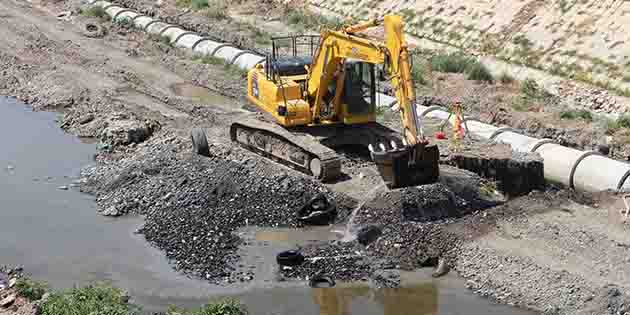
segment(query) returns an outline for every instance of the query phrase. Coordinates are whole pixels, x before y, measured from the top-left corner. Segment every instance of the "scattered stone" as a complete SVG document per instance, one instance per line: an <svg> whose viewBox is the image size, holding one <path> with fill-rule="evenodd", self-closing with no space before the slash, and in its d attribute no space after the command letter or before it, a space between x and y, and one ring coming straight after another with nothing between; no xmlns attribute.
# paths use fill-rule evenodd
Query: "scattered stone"
<svg viewBox="0 0 630 315"><path fill-rule="evenodd" d="M8 288L13 288L17 283L17 278L11 278L8 283Z"/></svg>
<svg viewBox="0 0 630 315"><path fill-rule="evenodd" d="M67 190L70 188L68 186L64 185L63 186L59 186L58 189L63 190Z"/></svg>
<svg viewBox="0 0 630 315"><path fill-rule="evenodd" d="M83 125L88 123L94 120L95 118L96 117L92 114L87 114L79 118L79 124Z"/></svg>
<svg viewBox="0 0 630 315"><path fill-rule="evenodd" d="M0 300L0 307L8 307L13 304L13 303L16 299L16 294L11 294L4 298L5 299Z"/></svg>
<svg viewBox="0 0 630 315"><path fill-rule="evenodd" d="M106 209L101 211L100 213L105 216L117 217L122 215L121 211L115 206L111 206Z"/></svg>
<svg viewBox="0 0 630 315"><path fill-rule="evenodd" d="M58 14L57 17L58 20L69 21L71 20L72 12L70 11L63 11Z"/></svg>

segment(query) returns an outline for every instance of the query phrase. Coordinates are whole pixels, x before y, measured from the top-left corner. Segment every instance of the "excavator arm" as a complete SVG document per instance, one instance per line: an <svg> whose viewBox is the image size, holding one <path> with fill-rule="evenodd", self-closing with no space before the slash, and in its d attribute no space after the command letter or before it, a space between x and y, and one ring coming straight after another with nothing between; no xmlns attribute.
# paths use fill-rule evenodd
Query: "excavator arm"
<svg viewBox="0 0 630 315"><path fill-rule="evenodd" d="M436 145L429 146L423 133L421 123L416 112L415 91L411 70L408 48L404 38L402 17L388 14L381 20L374 20L348 27L341 31L324 31L322 35L320 45L309 71L307 96L312 102L312 121L320 121L324 97L332 80L336 80L336 91L333 99L334 113L339 113L344 80L343 67L345 60L351 59L373 64L383 64L386 70L399 105L403 131L403 148L399 147L395 144L380 144L370 145L371 156L378 166L383 179L390 188L404 187L435 182L439 176L439 153ZM385 43L357 36L356 33L381 24L385 27Z"/></svg>
<svg viewBox="0 0 630 315"><path fill-rule="evenodd" d="M324 31L321 37L320 47L309 70L308 89L307 93L310 99L314 100L312 110L313 122L320 119L324 96L331 81L336 80L336 93L333 103L335 109L333 112L338 113L341 100L340 95L344 83L343 74L338 73L343 70L342 65L347 58L373 64L384 64L399 105L405 140L411 146L425 141L422 129L416 113L415 90L412 78L409 57L402 27L402 17L388 14L383 20L374 20L346 28L342 31ZM363 38L354 34L381 24L385 25L385 43Z"/></svg>

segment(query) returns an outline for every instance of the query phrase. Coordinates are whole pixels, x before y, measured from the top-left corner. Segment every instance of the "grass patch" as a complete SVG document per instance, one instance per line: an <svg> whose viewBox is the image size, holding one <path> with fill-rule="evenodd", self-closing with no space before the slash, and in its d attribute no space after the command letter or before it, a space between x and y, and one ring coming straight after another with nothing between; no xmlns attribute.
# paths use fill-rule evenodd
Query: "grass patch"
<svg viewBox="0 0 630 315"><path fill-rule="evenodd" d="M331 18L325 17L321 15L315 14L310 12L305 9L298 9L290 12L286 17L286 22L290 25L305 29L319 29L321 28L336 29L340 28L343 24L341 20L337 18Z"/></svg>
<svg viewBox="0 0 630 315"><path fill-rule="evenodd" d="M214 56L208 55L203 55L198 59L201 63L205 64L214 65L224 65L225 63L226 62L222 59Z"/></svg>
<svg viewBox="0 0 630 315"><path fill-rule="evenodd" d="M471 63L466 71L468 81L469 80L482 81L492 83L494 80L493 76L485 66L479 62L475 60L475 61Z"/></svg>
<svg viewBox="0 0 630 315"><path fill-rule="evenodd" d="M167 46L171 46L170 38L167 36L161 36L156 34L152 34L148 36L150 39L159 43Z"/></svg>
<svg viewBox="0 0 630 315"><path fill-rule="evenodd" d="M98 6L91 6L85 9L80 9L80 14L84 16L90 17L105 18L107 15L105 11L102 7Z"/></svg>
<svg viewBox="0 0 630 315"><path fill-rule="evenodd" d="M27 298L32 301L40 300L44 294L48 291L48 287L45 283L32 280L24 278L17 280L16 289L18 293L22 296Z"/></svg>
<svg viewBox="0 0 630 315"><path fill-rule="evenodd" d="M452 53L448 54L442 54L431 57L430 62L432 70L440 72L451 73L466 73L467 79L472 80L489 82L493 82L494 79L488 69L474 58L466 56L460 53Z"/></svg>
<svg viewBox="0 0 630 315"><path fill-rule="evenodd" d="M616 120L610 119L606 120L605 123L605 133L609 135L613 134L621 129L630 129L630 114L626 114L619 116Z"/></svg>
<svg viewBox="0 0 630 315"><path fill-rule="evenodd" d="M565 119L575 120L576 119L581 119L588 122L592 122L593 121L593 117L591 112L587 110L582 109L580 110L565 110L560 112L560 118Z"/></svg>
<svg viewBox="0 0 630 315"><path fill-rule="evenodd" d="M523 95L528 98L535 99L541 99L546 98L551 96L551 94L546 91L545 90L540 88L538 84L532 79L527 79L521 83L520 90Z"/></svg>
<svg viewBox="0 0 630 315"><path fill-rule="evenodd" d="M133 28L135 26L130 18L123 17L125 18L120 18L115 20L114 24L122 28L129 29Z"/></svg>
<svg viewBox="0 0 630 315"><path fill-rule="evenodd" d="M96 285L80 288L76 288L65 291L54 293L49 298L41 307L41 314L44 315L105 315L132 315L139 314L139 310L134 306L127 303L127 299L121 290L103 285Z"/></svg>
<svg viewBox="0 0 630 315"><path fill-rule="evenodd" d="M220 0L215 0L211 2L206 2L207 9L206 10L206 16L212 19L219 19L219 20L228 18L228 5L226 1Z"/></svg>
<svg viewBox="0 0 630 315"><path fill-rule="evenodd" d="M218 57L207 55L198 56L195 60L201 63L211 65L215 65L217 66L222 65L227 74L234 77L242 77L246 75L247 71L240 68L236 65L228 64L225 60Z"/></svg>
<svg viewBox="0 0 630 315"><path fill-rule="evenodd" d="M499 77L499 81L503 84L511 84L515 82L515 79L510 75L506 72L503 72Z"/></svg>
<svg viewBox="0 0 630 315"><path fill-rule="evenodd" d="M191 310L182 310L175 307L170 307L166 314L167 315L247 315L248 313L247 309L241 303L236 300L231 299L227 299L208 303L199 309Z"/></svg>
<svg viewBox="0 0 630 315"><path fill-rule="evenodd" d="M176 6L179 7L190 7L194 9L195 10L199 10L210 7L216 5L216 3L221 3L225 1L219 0L176 0Z"/></svg>
<svg viewBox="0 0 630 315"><path fill-rule="evenodd" d="M464 73L472 60L468 57L460 53L451 53L449 54L442 54L431 57L430 62L432 70L440 72L451 73Z"/></svg>

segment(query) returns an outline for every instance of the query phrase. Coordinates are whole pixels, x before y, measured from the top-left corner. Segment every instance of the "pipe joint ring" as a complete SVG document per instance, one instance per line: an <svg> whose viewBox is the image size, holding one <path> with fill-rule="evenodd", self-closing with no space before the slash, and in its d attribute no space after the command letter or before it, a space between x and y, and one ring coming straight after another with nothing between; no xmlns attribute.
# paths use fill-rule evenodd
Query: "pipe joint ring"
<svg viewBox="0 0 630 315"><path fill-rule="evenodd" d="M443 110L447 109L443 107L438 105L433 105L431 106L430 106L426 109L419 115L422 117L424 117L429 113L433 111L439 110Z"/></svg>
<svg viewBox="0 0 630 315"><path fill-rule="evenodd" d="M587 151L581 154L581 155L575 162L571 169L569 177L569 188L574 189L574 177L575 171L576 171L579 164L586 158L593 155L597 155L601 156L602 155L600 152L594 151Z"/></svg>
<svg viewBox="0 0 630 315"><path fill-rule="evenodd" d="M205 41L211 41L211 39L207 37L203 37L198 40L192 45L191 49L194 53L195 48L202 42Z"/></svg>
<svg viewBox="0 0 630 315"><path fill-rule="evenodd" d="M149 27L155 23L161 22L159 20L155 19L154 19L145 25L145 26L143 30L146 32L148 31Z"/></svg>
<svg viewBox="0 0 630 315"><path fill-rule="evenodd" d="M168 30L174 28L180 28L180 29L182 28L176 25L169 25L167 26L160 31L158 35L161 36Z"/></svg>
<svg viewBox="0 0 630 315"><path fill-rule="evenodd" d="M542 145L547 144L556 144L556 142L554 140L550 139L543 139L539 141L530 149L530 152L536 152L536 150L540 148Z"/></svg>
<svg viewBox="0 0 630 315"><path fill-rule="evenodd" d="M490 140L494 140L500 133L511 131L509 132L519 133L516 129L509 127L501 127L492 133L492 134L489 138Z"/></svg>
<svg viewBox="0 0 630 315"><path fill-rule="evenodd" d="M147 17L151 18L150 17L144 14L142 14L138 13L138 14L130 20L133 22L135 22L135 20L141 17Z"/></svg>
<svg viewBox="0 0 630 315"><path fill-rule="evenodd" d="M225 47L233 47L233 45L225 43L217 46L210 54L210 56L215 56L216 53L221 49Z"/></svg>
<svg viewBox="0 0 630 315"><path fill-rule="evenodd" d="M125 8L118 6L120 5L110 3L109 5L104 5L106 6L102 7L103 11L105 11L110 8L115 7L121 7L119 8L123 9Z"/></svg>
<svg viewBox="0 0 630 315"><path fill-rule="evenodd" d="M620 181L617 186L617 191L621 191L626 181L630 175L630 170L628 170L622 177L620 180Z"/></svg>
<svg viewBox="0 0 630 315"><path fill-rule="evenodd" d="M244 50L236 54L235 55L231 60L229 64L234 64L235 61L241 56L248 53L251 54L253 54L253 52L248 50Z"/></svg>
<svg viewBox="0 0 630 315"><path fill-rule="evenodd" d="M187 31L189 32L184 32L179 35L174 39L173 43L177 43L183 36L190 35L194 35L197 33L193 32Z"/></svg>

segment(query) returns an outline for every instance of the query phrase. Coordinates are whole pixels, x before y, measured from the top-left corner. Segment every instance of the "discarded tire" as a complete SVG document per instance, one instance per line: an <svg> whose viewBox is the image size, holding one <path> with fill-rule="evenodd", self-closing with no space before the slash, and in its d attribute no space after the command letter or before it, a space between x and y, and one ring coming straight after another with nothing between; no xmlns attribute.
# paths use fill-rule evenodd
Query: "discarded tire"
<svg viewBox="0 0 630 315"><path fill-rule="evenodd" d="M304 261L304 257L299 251L295 250L288 250L277 254L276 259L278 264L282 266L296 266L302 264Z"/></svg>
<svg viewBox="0 0 630 315"><path fill-rule="evenodd" d="M357 239L360 244L366 246L378 239L382 233L381 229L378 227L374 225L370 225L360 229L357 234Z"/></svg>
<svg viewBox="0 0 630 315"><path fill-rule="evenodd" d="M298 211L297 216L298 221L308 225L326 225L331 223L335 218L337 213L335 203L329 201L324 194L317 194Z"/></svg>
<svg viewBox="0 0 630 315"><path fill-rule="evenodd" d="M309 286L313 288L330 288L335 286L336 284L334 280L331 277L323 275L316 275L311 278L309 282Z"/></svg>
<svg viewBox="0 0 630 315"><path fill-rule="evenodd" d="M209 148L206 136L204 132L201 128L194 128L191 132L191 138L194 152L197 154L208 157L210 156Z"/></svg>
<svg viewBox="0 0 630 315"><path fill-rule="evenodd" d="M85 23L83 27L83 35L87 37L94 38L104 37L105 33L103 27L98 24L89 22L91 23Z"/></svg>

